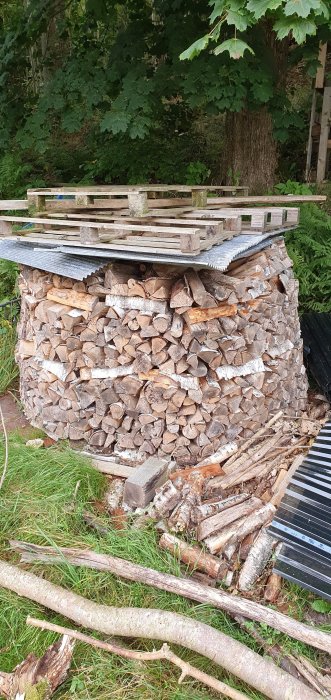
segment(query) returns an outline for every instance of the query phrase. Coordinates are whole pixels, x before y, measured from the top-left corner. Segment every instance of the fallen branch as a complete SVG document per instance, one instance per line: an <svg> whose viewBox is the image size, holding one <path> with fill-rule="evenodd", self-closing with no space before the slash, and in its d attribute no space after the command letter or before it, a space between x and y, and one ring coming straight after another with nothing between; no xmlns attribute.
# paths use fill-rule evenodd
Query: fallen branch
<svg viewBox="0 0 331 700"><path fill-rule="evenodd" d="M6 474L8 466L8 437L2 410L0 405L0 417L4 435L5 449L5 460L3 469L2 474L0 480L0 490L2 488Z"/></svg>
<svg viewBox="0 0 331 700"><path fill-rule="evenodd" d="M168 591L199 602L209 604L233 614L237 614L266 624L298 640L325 651L331 653L331 634L312 628L277 611L254 602L219 590L215 590L208 587L186 579L167 574L129 562L123 559L102 554L89 550L81 550L77 549L44 547L22 542L12 541L10 546L20 553L22 562L67 563L110 572L120 577L154 586L159 589ZM0 586L1 584L1 566L0 568Z"/></svg>
<svg viewBox="0 0 331 700"><path fill-rule="evenodd" d="M273 700L317 700L320 696L281 670L271 662L263 658L237 641L210 626L179 614L163 610L134 608L116 608L98 604L52 583L29 572L21 570L16 566L0 561L0 585L72 620L77 624L94 629L106 635L135 638L156 639L184 646L208 658Z"/></svg>
<svg viewBox="0 0 331 700"><path fill-rule="evenodd" d="M117 654L123 658L140 661L165 660L169 661L181 669L181 675L177 683L181 684L186 677L191 677L233 700L249 700L248 696L232 688L226 684L207 674L188 663L183 660L171 651L167 644L163 644L160 649L150 652L135 651L124 648L118 645L101 641L77 631L53 624L43 620L39 620L28 616L26 623L38 628L55 632L85 643L113 654Z"/></svg>

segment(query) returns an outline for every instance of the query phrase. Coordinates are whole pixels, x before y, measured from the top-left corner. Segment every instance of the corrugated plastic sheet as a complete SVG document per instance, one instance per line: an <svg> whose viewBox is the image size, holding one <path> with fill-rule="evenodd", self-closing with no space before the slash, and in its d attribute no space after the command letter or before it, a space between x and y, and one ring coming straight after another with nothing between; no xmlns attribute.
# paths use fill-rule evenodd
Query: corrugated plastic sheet
<svg viewBox="0 0 331 700"><path fill-rule="evenodd" d="M283 542L274 569L278 574L326 599L331 601L331 421L328 421L322 428L305 458L294 474L289 484L269 530L272 535Z"/></svg>
<svg viewBox="0 0 331 700"><path fill-rule="evenodd" d="M8 260L46 271L55 273L81 281L101 268L105 266L106 262L103 258L93 257L88 258L84 257L63 254L51 248L46 251L44 247L41 249L34 244L29 244L13 241L5 240L0 242L0 258Z"/></svg>

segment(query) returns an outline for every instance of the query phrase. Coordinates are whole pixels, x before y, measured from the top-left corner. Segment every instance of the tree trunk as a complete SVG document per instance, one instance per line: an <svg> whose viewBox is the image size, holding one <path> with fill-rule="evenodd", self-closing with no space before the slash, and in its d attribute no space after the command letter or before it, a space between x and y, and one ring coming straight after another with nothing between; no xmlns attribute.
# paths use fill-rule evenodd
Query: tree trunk
<svg viewBox="0 0 331 700"><path fill-rule="evenodd" d="M225 128L225 147L224 160L222 166L222 179L225 179L227 184L234 185L238 184L247 185L250 189L250 193L265 193L268 188L272 187L276 180L276 173L278 161L277 146L273 134L271 115L265 106L256 111L245 110L238 113L230 112L226 113Z"/></svg>
<svg viewBox="0 0 331 700"><path fill-rule="evenodd" d="M221 176L229 185L247 185L250 189L250 194L266 193L266 190L273 186L276 181L278 166L278 149L273 133L273 120L267 105L261 105L259 109L253 110L245 109L239 113L227 112L225 123L225 151L222 166ZM277 90L284 94L286 87L288 64L289 39L278 40L269 20L265 20L261 25L264 35L263 49L261 49L260 60L272 65L274 94Z"/></svg>

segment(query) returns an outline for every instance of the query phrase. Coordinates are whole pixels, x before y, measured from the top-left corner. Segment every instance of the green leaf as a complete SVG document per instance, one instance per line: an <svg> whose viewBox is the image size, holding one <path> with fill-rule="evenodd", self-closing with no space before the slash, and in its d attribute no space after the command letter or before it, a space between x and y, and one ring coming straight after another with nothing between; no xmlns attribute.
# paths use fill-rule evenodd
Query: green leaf
<svg viewBox="0 0 331 700"><path fill-rule="evenodd" d="M279 39L283 39L287 37L292 33L292 35L297 44L301 44L305 42L307 36L312 36L316 34L316 24L310 20L292 17L284 17L276 22L273 29L275 30Z"/></svg>
<svg viewBox="0 0 331 700"><path fill-rule="evenodd" d="M211 2L208 4L213 5L214 5L214 8L210 16L210 23L212 24L217 20L218 20L224 11L225 5L225 0L215 0L215 2Z"/></svg>
<svg viewBox="0 0 331 700"><path fill-rule="evenodd" d="M308 17L311 11L314 10L315 11L319 9L320 4L320 0L287 0L284 8L284 12L286 16L293 15L297 15L300 17L304 18Z"/></svg>
<svg viewBox="0 0 331 700"><path fill-rule="evenodd" d="M207 46L211 37L207 34L200 38L196 41L187 49L179 55L180 60L190 60L199 55Z"/></svg>
<svg viewBox="0 0 331 700"><path fill-rule="evenodd" d="M250 23L250 17L243 6L241 0L232 0L230 7L227 13L226 19L227 25L234 25L238 31L245 31Z"/></svg>
<svg viewBox="0 0 331 700"><path fill-rule="evenodd" d="M214 49L214 54L218 55L225 52L229 52L230 58L237 59L241 58L246 50L253 54L255 53L252 48L245 42L237 38L233 38L225 41Z"/></svg>
<svg viewBox="0 0 331 700"><path fill-rule="evenodd" d="M283 0L250 0L247 4L247 9L254 14L255 18L258 19L265 15L268 10L275 10L281 5Z"/></svg>
<svg viewBox="0 0 331 700"><path fill-rule="evenodd" d="M325 600L320 599L316 599L311 605L311 608L315 611L321 613L330 613L331 611L331 603Z"/></svg>

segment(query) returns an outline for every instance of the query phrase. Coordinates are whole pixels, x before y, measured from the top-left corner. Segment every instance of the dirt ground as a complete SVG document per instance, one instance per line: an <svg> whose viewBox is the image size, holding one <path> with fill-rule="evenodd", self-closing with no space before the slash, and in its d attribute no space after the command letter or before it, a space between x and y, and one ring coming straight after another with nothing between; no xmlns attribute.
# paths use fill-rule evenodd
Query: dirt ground
<svg viewBox="0 0 331 700"><path fill-rule="evenodd" d="M18 393L16 399L16 392L10 392L0 397L0 405L4 418L6 428L8 432L20 429L31 428L20 407ZM3 432L2 426L0 422L0 432Z"/></svg>

